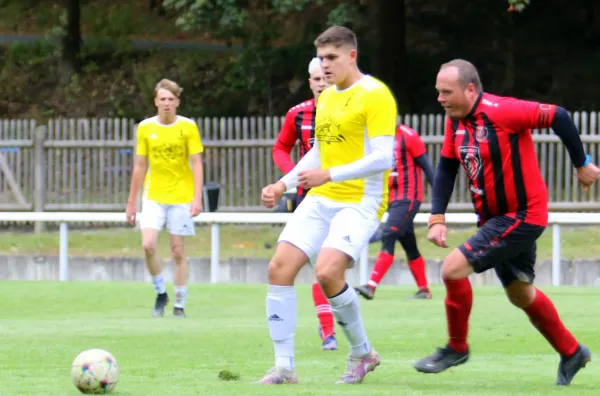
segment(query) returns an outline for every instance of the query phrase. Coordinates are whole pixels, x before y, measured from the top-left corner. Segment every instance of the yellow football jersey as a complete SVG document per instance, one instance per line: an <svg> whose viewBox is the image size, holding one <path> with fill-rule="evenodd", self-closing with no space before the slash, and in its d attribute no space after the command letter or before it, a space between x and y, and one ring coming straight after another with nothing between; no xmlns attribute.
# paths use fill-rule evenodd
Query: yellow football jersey
<svg viewBox="0 0 600 396"><path fill-rule="evenodd" d="M148 171L144 183L143 198L162 204L178 204L189 203L193 200L194 190L193 174L191 169L189 155L200 154L204 150L198 128L194 121L186 117L178 116L174 123L167 125L161 124L156 116L143 120L139 125L137 131L137 155L148 157Z"/></svg>
<svg viewBox="0 0 600 396"><path fill-rule="evenodd" d="M320 155L321 168L326 169L354 162L371 153L369 139L378 136L395 136L395 129L397 113L396 101L388 87L382 81L370 76L365 76L346 90L338 90L334 85L322 92L319 98L316 115L315 136ZM338 202L360 203L364 196L372 196L381 200L378 214L381 217L387 208L388 196L388 181L389 171L365 178L340 182L330 182L310 190L308 194L322 196Z"/></svg>

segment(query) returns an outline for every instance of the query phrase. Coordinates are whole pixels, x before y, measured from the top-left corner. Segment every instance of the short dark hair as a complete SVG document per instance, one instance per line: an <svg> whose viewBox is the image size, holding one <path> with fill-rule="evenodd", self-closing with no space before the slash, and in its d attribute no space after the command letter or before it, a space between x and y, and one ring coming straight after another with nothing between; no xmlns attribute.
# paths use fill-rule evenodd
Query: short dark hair
<svg viewBox="0 0 600 396"><path fill-rule="evenodd" d="M478 93L482 92L483 88L478 72L476 68L472 63L462 59L455 59L451 61L443 64L440 69L441 70L448 67L454 67L457 69L459 82L463 88L467 86L470 82L474 85L475 89Z"/></svg>
<svg viewBox="0 0 600 396"><path fill-rule="evenodd" d="M348 28L341 26L332 26L319 35L314 42L315 47L322 47L328 45L332 45L338 48L343 45L347 45L353 48L353 49L357 49L357 41L356 36L354 32Z"/></svg>

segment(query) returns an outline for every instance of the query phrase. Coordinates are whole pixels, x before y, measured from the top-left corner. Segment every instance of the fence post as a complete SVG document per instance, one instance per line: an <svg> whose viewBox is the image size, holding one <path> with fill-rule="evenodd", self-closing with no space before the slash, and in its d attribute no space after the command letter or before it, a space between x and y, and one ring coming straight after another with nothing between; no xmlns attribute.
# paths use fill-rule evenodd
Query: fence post
<svg viewBox="0 0 600 396"><path fill-rule="evenodd" d="M59 226L59 281L67 281L69 278L69 269L68 246L68 224L65 222L61 222Z"/></svg>
<svg viewBox="0 0 600 396"><path fill-rule="evenodd" d="M558 223L554 223L553 226L552 251L552 282L553 286L560 286L561 282L561 241L560 226Z"/></svg>
<svg viewBox="0 0 600 396"><path fill-rule="evenodd" d="M359 268L359 275L360 281L359 281L361 285L367 283L369 279L369 273L368 269L369 265L369 246L367 243L367 245L363 250L361 253L360 257Z"/></svg>
<svg viewBox="0 0 600 396"><path fill-rule="evenodd" d="M43 212L44 210L46 189L46 181L44 173L46 167L44 143L46 139L46 126L43 125L36 127L33 139L34 161L34 180L33 203L33 208L35 212ZM34 225L34 232L39 233L45 231L46 227L45 222L37 221Z"/></svg>
<svg viewBox="0 0 600 396"><path fill-rule="evenodd" d="M210 275L211 279L211 283L219 283L220 261L220 232L218 223L212 223L211 226L211 271Z"/></svg>

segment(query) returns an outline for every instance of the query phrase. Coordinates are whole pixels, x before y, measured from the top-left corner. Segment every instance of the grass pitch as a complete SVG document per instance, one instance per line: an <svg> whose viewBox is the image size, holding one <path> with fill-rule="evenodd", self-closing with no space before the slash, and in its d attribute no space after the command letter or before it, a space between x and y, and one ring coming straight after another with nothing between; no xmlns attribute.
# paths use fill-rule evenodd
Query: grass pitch
<svg viewBox="0 0 600 396"><path fill-rule="evenodd" d="M598 395L600 387L599 369L594 361L578 375L569 388L554 387L558 356L528 322L524 313L508 304L499 287L476 287L470 332L472 359L464 365L436 375L420 374L411 367L413 362L445 343L446 331L442 288L434 287L434 300L425 301L404 299L414 292L413 288L382 286L373 301L361 300L361 307L370 340L380 353L383 363L359 385L333 385L344 369L348 348L342 333L337 332L341 350L330 352L321 351L309 285L298 286L298 323L296 338L298 385L266 387L248 384L263 375L273 365L272 347L267 328L265 313L266 285L191 285L187 305L188 319L174 319L170 303L165 318L152 318L150 314L154 296L152 286L144 283L0 282L0 395L79 395L70 381L70 363L80 351L94 347L107 349L115 355L121 368L121 379L113 395L120 395L428 395ZM544 287L544 291L554 300L567 326L596 354L600 350L599 326L600 288ZM228 382L218 378L224 372L233 375Z"/></svg>
<svg viewBox="0 0 600 396"><path fill-rule="evenodd" d="M115 228L95 230L70 230L69 235L69 251L71 255L112 257L133 256L142 257L140 233L130 228ZM220 258L225 259L232 257L246 257L269 258L273 255L277 239L282 229L282 226L222 225L220 229ZM59 234L57 230L37 234L26 232L2 232L2 243L0 247L0 254L58 255L59 247ZM564 259L585 258L600 258L600 245L598 241L600 227L579 227L575 228L561 227L561 255ZM195 237L190 237L186 244L186 254L191 257L209 257L211 244L210 227L197 225ZM443 259L451 249L441 249L427 241L427 229L423 225L416 228L419 249L426 259ZM475 228L462 228L450 226L448 234L448 245L452 248L462 243L475 232ZM538 258L549 260L552 256L552 229L548 228L538 240ZM159 253L162 258L169 258L169 236L163 232L159 238ZM375 258L382 244L378 242L370 245L370 255ZM398 259L404 256L401 246L397 244Z"/></svg>

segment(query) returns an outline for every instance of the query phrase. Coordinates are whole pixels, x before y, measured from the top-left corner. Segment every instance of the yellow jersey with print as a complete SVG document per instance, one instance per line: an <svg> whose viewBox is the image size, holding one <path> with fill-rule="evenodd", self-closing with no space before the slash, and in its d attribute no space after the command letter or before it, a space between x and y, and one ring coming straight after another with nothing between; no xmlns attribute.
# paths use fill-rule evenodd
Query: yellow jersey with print
<svg viewBox="0 0 600 396"><path fill-rule="evenodd" d="M197 125L193 120L179 115L173 123L166 125L159 122L157 116L143 120L138 126L137 133L137 155L144 156L148 158L148 170L144 182L143 199L151 200L161 204L184 204L189 203L193 200L194 192L194 183L190 160L191 155L200 154L204 150Z"/></svg>
<svg viewBox="0 0 600 396"><path fill-rule="evenodd" d="M395 136L395 129L397 113L396 101L388 87L378 79L367 75L348 88L341 91L334 85L323 91L319 97L316 114L315 139L319 149L321 168L328 169L357 161L371 153L369 139L378 136ZM380 219L387 209L388 195L388 179L390 170L361 179L338 182L330 182L310 190L308 194L325 197L337 202L350 203L360 203L365 196L376 197L379 202L378 215Z"/></svg>

